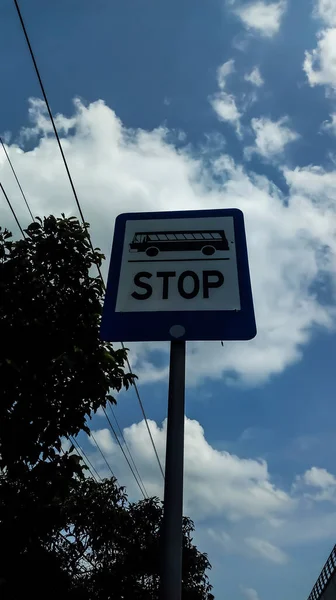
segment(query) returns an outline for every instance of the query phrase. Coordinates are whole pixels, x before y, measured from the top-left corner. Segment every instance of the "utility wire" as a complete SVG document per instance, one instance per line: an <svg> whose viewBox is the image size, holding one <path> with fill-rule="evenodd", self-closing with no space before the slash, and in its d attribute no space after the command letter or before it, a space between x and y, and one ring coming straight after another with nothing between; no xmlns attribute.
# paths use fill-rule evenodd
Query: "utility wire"
<svg viewBox="0 0 336 600"><path fill-rule="evenodd" d="M146 426L154 451L163 479L165 478L164 472L161 463L152 435L145 412L143 404L141 400L140 393L135 381L133 383L139 404L145 421ZM126 360L128 367L130 373L133 374L131 366L127 354L126 356ZM125 350L125 346L123 342L121 344L123 349Z"/></svg>
<svg viewBox="0 0 336 600"><path fill-rule="evenodd" d="M58 133L47 96L35 57L25 25L19 5L17 0L13 0L27 44L42 93L57 142L71 187L79 212L83 225L87 233L89 242L92 250L94 252L92 241L88 229L77 193L73 181ZM148 423L148 422L138 388L135 381L133 383L140 406L155 454L161 473L164 479L164 473ZM106 288L99 264L97 262L96 264L98 272L105 289ZM126 360L130 373L132 374L131 366L127 357ZM125 349L123 342L122 344L123 349Z"/></svg>
<svg viewBox="0 0 336 600"><path fill-rule="evenodd" d="M17 176L14 168L1 136L0 137L0 142L7 159L17 183L30 215L33 221L35 220L34 218L28 202Z"/></svg>
<svg viewBox="0 0 336 600"><path fill-rule="evenodd" d="M71 443L74 448L74 450L78 456L83 462L89 471L91 475L92 479L98 483L99 482L97 478L91 469L89 465L85 460L84 456L80 453L78 449L75 445L73 441L69 437L68 439ZM64 455L67 454L68 451L63 450L63 448L60 449L60 454Z"/></svg>
<svg viewBox="0 0 336 600"><path fill-rule="evenodd" d="M16 222L18 226L23 237L24 238L26 237L24 232L22 228L15 212L12 205L4 188L1 182L0 183L0 187L8 204Z"/></svg>
<svg viewBox="0 0 336 600"><path fill-rule="evenodd" d="M93 440L100 453L104 460L113 477L116 479L115 475L103 452L100 447L93 433L90 430L90 436Z"/></svg>
<svg viewBox="0 0 336 600"><path fill-rule="evenodd" d="M86 221L85 220L75 187L67 162L60 139L45 90L35 57L20 9L17 0L14 0L14 2L21 25L28 47L29 51L40 86L45 103L53 129L56 140L59 148L69 181L83 225L86 231L91 248L94 253L94 250ZM102 280L101 270L97 263L97 269Z"/></svg>
<svg viewBox="0 0 336 600"><path fill-rule="evenodd" d="M95 568L95 566L92 561L91 561L84 555L83 555L76 558L76 562L83 560L85 561L93 567ZM66 541L68 545L74 546L74 544L69 540L68 540L66 536L60 532L58 534L62 539Z"/></svg>
<svg viewBox="0 0 336 600"><path fill-rule="evenodd" d="M122 446L113 426L111 421L107 413L105 408L103 406L103 411L109 424L112 431L117 442L132 473L142 494L144 498L147 498L148 496L144 485L142 479L137 477ZM141 485L140 483L141 480Z"/></svg>
<svg viewBox="0 0 336 600"><path fill-rule="evenodd" d="M85 452L78 442L73 436L69 436L69 438L73 445L77 448L77 452L82 459L85 458L84 463L86 459L86 465L88 468L91 474L96 481L97 482L101 481L101 478L99 474L95 468ZM97 477L93 474L93 472L95 473Z"/></svg>
<svg viewBox="0 0 336 600"><path fill-rule="evenodd" d="M141 477L134 460L124 436L114 411L111 403L109 403L109 408L112 415L118 428L119 434L123 442L123 443L127 450L131 461L140 481ZM146 489L142 480L142 484L147 496L148 496Z"/></svg>

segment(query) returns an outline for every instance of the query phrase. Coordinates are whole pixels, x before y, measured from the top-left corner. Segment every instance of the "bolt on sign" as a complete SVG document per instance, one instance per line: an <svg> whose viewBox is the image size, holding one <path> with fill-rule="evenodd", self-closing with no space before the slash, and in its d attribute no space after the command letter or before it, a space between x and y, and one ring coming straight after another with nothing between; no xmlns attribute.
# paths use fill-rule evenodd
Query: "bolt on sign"
<svg viewBox="0 0 336 600"><path fill-rule="evenodd" d="M111 341L147 341L180 339L185 340L247 340L256 336L256 330L247 253L243 213L236 209L121 214L117 217L101 329L103 339Z"/></svg>

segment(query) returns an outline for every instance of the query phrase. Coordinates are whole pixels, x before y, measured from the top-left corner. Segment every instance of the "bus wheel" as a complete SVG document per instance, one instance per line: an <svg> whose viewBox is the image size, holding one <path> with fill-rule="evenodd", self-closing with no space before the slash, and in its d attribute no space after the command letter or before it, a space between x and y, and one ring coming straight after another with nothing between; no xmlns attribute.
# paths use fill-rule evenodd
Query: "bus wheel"
<svg viewBox="0 0 336 600"><path fill-rule="evenodd" d="M158 255L159 251L156 247L149 247L146 251L147 256L154 257Z"/></svg>
<svg viewBox="0 0 336 600"><path fill-rule="evenodd" d="M215 248L212 246L207 245L202 248L202 253L207 256L210 256L214 254L215 252Z"/></svg>

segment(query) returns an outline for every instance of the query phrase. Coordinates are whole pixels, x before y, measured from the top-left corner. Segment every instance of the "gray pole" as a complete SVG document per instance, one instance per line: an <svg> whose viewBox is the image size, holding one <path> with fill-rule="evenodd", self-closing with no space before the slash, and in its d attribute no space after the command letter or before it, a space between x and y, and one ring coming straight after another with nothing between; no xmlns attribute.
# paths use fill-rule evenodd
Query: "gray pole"
<svg viewBox="0 0 336 600"><path fill-rule="evenodd" d="M164 507L162 538L162 562L160 600L181 600L182 566L182 528L184 441L185 393L185 359L186 345L185 341L171 341L168 404L168 413L165 474Z"/></svg>

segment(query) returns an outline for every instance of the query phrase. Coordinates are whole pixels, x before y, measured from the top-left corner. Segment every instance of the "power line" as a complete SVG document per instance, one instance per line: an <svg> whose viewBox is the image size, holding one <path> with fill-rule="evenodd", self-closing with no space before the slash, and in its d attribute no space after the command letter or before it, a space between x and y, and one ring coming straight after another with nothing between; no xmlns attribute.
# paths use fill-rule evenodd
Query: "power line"
<svg viewBox="0 0 336 600"><path fill-rule="evenodd" d="M69 181L79 212L83 225L87 233L89 242L92 250L94 252L92 241L88 229L81 206L70 171L62 146L47 96L35 57L20 9L17 0L14 0L14 2L21 25L27 44L34 67L39 83L49 116L66 171ZM133 383L140 406L155 454L161 473L164 479L164 473L148 423L148 422L138 388L135 381ZM96 264L98 272L105 289L106 289L99 264L97 262ZM127 357L126 359L131 375L132 373L131 366ZM122 344L123 349L125 349L123 342Z"/></svg>
<svg viewBox="0 0 336 600"><path fill-rule="evenodd" d="M7 159L17 183L30 215L33 221L35 220L34 218L28 202L17 176L14 168L1 136L0 137L0 142Z"/></svg>
<svg viewBox="0 0 336 600"><path fill-rule="evenodd" d="M0 187L8 204L16 222L18 226L23 237L24 238L26 237L24 232L17 217L12 205L4 188L1 182L0 183Z"/></svg>
<svg viewBox="0 0 336 600"><path fill-rule="evenodd" d="M124 436L121 428L118 421L113 409L113 408L110 402L109 404L109 408L112 415L116 423L119 433L120 436L123 442L123 443L127 450L131 461L136 472L140 480L142 478L141 477L134 460ZM145 487L142 480L142 483L145 493L148 495Z"/></svg>
<svg viewBox="0 0 336 600"><path fill-rule="evenodd" d="M142 494L144 498L148 497L145 487L141 478L141 477L138 479L132 467L119 439L117 435L110 419L107 413L105 408L103 406L103 411L116 440L133 475ZM142 485L141 487L140 482L140 480Z"/></svg>
<svg viewBox="0 0 336 600"><path fill-rule="evenodd" d="M95 566L92 561L88 559L85 555L83 555L76 558L76 562L83 560L85 561L93 567L95 568ZM75 545L71 542L67 538L62 532L59 532L58 535L67 542L67 544L72 546L75 547Z"/></svg>
<svg viewBox="0 0 336 600"><path fill-rule="evenodd" d="M88 457L83 449L78 442L73 436L69 436L69 438L73 445L76 446L77 452L82 459L85 458L84 463L86 459L86 465L88 468L92 476L96 481L97 482L102 481L100 476L99 474ZM97 479L93 473L93 471L97 475Z"/></svg>
<svg viewBox="0 0 336 600"><path fill-rule="evenodd" d="M95 437L91 430L90 433L90 438L91 436L93 440L100 453L104 460L113 477L116 479L115 475L113 471L104 454L95 438Z"/></svg>
<svg viewBox="0 0 336 600"><path fill-rule="evenodd" d="M94 253L94 250L88 228L86 223L75 187L67 162L54 120L46 93L35 57L20 9L17 0L14 0L14 2L21 25L28 47L29 51L40 86L45 103L53 129L56 140L59 148L69 181L77 206L84 227L86 231L91 248ZM101 279L103 279L99 265L96 264Z"/></svg>
<svg viewBox="0 0 336 600"><path fill-rule="evenodd" d="M145 421L146 426L154 451L163 479L165 478L164 472L161 463L152 435L152 434L150 430L148 422L138 388L135 382L135 380L133 383L139 404ZM131 366L127 354L126 356L126 360L129 370L130 373L133 374ZM121 344L123 349L125 349L125 346L123 342Z"/></svg>

